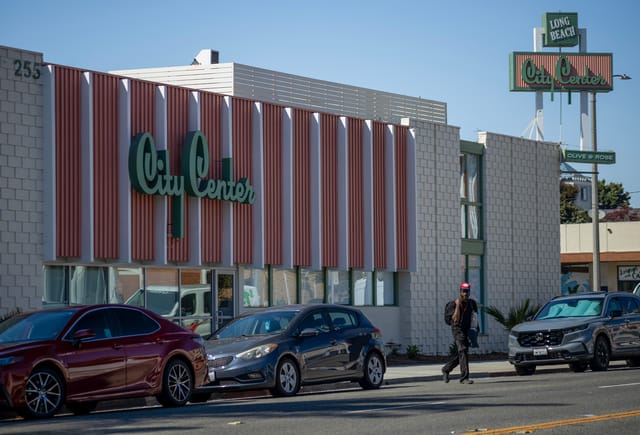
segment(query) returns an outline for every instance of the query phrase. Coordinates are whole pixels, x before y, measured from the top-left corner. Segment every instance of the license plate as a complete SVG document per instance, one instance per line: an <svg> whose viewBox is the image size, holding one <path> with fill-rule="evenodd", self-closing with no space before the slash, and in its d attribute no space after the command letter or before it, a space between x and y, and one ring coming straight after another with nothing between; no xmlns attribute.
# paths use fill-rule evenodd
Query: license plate
<svg viewBox="0 0 640 435"><path fill-rule="evenodd" d="M547 356L548 354L548 352L546 348L534 348L533 351L533 355L536 356Z"/></svg>

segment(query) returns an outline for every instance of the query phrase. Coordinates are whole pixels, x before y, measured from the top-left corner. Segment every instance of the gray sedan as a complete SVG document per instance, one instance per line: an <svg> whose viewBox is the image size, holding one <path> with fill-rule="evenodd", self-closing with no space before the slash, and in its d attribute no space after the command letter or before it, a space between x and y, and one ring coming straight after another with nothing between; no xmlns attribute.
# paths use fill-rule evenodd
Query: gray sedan
<svg viewBox="0 0 640 435"><path fill-rule="evenodd" d="M291 396L296 394L302 385L347 381L358 382L363 389L376 389L381 386L386 368L386 359L381 340L380 330L374 326L360 310L342 305L319 304L307 306L303 305L279 306L253 311L237 318L214 333L205 342L209 368L210 383L199 390L192 401L205 400L212 391L266 389L278 396Z"/></svg>

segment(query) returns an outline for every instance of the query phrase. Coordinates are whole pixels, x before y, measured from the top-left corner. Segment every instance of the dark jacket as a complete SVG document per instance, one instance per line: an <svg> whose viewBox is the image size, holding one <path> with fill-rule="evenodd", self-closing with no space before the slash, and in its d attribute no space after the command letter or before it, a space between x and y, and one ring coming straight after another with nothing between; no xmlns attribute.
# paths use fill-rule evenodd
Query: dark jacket
<svg viewBox="0 0 640 435"><path fill-rule="evenodd" d="M476 301L472 299L468 299L468 302L462 303L460 308L461 312L461 316L459 322L453 324L452 327L460 328L467 335L471 325L472 314L478 312L478 307Z"/></svg>

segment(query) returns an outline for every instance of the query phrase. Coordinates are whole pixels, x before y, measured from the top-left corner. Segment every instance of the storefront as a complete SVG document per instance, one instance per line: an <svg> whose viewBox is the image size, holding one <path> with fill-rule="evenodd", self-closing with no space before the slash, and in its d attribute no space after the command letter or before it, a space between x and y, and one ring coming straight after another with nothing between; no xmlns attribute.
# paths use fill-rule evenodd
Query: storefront
<svg viewBox="0 0 640 435"><path fill-rule="evenodd" d="M203 334L244 311L264 306L294 303L336 303L360 306L382 331L385 341L417 346L422 353L447 354L452 337L442 321L441 307L456 294L460 280L471 281L473 296L483 304L507 307L525 297L539 302L559 292L558 145L481 132L477 142L460 141L459 129L446 123L446 104L433 102L431 112L402 109L403 96L366 90L387 103L392 115L371 115L319 103L312 107L226 94L42 62L40 54L0 46L3 68L11 78L11 91L3 96L2 116L8 121L2 138L6 167L2 200L6 206L0 224L12 230L3 243L4 283L0 285L3 310L32 309L61 304L119 302L144 305ZM506 346L505 331L483 318L482 351L502 350ZM318 93L327 83L305 78ZM38 76L24 74L26 63ZM364 93L343 84L345 92ZM271 72L278 79L290 75Z"/></svg>

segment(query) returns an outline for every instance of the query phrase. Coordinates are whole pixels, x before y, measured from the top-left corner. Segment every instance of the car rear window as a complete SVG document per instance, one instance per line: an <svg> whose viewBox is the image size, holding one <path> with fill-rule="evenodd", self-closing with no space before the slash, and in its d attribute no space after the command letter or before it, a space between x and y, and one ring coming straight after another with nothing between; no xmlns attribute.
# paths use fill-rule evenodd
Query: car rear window
<svg viewBox="0 0 640 435"><path fill-rule="evenodd" d="M353 328L358 326L357 318L354 314L346 311L330 311L329 313L334 329L339 330L350 328Z"/></svg>
<svg viewBox="0 0 640 435"><path fill-rule="evenodd" d="M160 327L156 321L145 314L136 310L130 309L114 309L113 312L117 317L122 336L133 336L150 334L158 330Z"/></svg>

